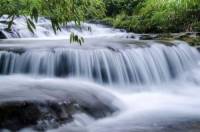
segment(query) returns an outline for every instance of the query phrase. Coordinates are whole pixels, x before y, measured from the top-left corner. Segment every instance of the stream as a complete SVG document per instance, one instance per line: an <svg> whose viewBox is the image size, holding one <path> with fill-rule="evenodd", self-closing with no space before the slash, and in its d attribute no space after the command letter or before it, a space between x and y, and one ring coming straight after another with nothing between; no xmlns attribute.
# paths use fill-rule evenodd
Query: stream
<svg viewBox="0 0 200 132"><path fill-rule="evenodd" d="M96 24L84 23L81 30L74 27L73 23L70 24L57 34L53 34L49 21L40 17L36 33L32 34L25 28L25 24L22 18L18 18L15 22L12 32L1 31L7 39L0 39L0 131L7 132L11 131L28 132L42 131L53 132L170 132L200 132L200 126L200 54L194 47L190 47L187 43L180 41L169 41L171 42L148 40L139 40L140 35L110 28L102 25ZM85 43L81 45L69 43L69 32L73 32L85 38ZM86 27L91 27L92 31L88 31Z"/></svg>

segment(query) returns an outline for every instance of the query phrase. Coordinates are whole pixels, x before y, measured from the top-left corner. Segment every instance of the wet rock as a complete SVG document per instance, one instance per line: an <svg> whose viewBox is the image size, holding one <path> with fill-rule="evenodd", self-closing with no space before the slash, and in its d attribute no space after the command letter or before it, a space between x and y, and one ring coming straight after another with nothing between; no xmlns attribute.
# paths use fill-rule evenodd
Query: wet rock
<svg viewBox="0 0 200 132"><path fill-rule="evenodd" d="M168 131L173 132L199 132L200 130L200 121L196 120L191 121L187 120L189 121L184 121L176 122L172 124L170 124L163 126L161 130L157 132L164 132L162 131L166 132L170 132Z"/></svg>
<svg viewBox="0 0 200 132"><path fill-rule="evenodd" d="M120 32L126 32L126 30L124 29L119 29Z"/></svg>
<svg viewBox="0 0 200 132"><path fill-rule="evenodd" d="M0 32L0 39L6 39L7 38L5 34L1 31Z"/></svg>
<svg viewBox="0 0 200 132"><path fill-rule="evenodd" d="M172 46L176 45L172 42L163 40L158 40L155 42L166 45L167 46Z"/></svg>
<svg viewBox="0 0 200 132"><path fill-rule="evenodd" d="M45 131L43 130L58 128L60 125L68 123L73 121L73 114L82 112L87 114L91 116L96 119L108 116L109 115L115 111L111 109L105 105L100 104L100 105L95 107L85 106L68 100L68 102L38 102L24 101L12 102L8 102L1 104L0 105L0 130L3 129L7 129L12 131L16 131L25 128L29 127L39 131Z"/></svg>
<svg viewBox="0 0 200 132"><path fill-rule="evenodd" d="M195 46L200 45L200 37L196 34L198 33L192 33L188 32L190 33L184 33L180 35L178 36L180 37L176 37L176 39L184 41L190 44L191 46Z"/></svg>
<svg viewBox="0 0 200 132"><path fill-rule="evenodd" d="M0 47L0 51L5 51L14 53L18 54L22 54L27 50L25 48L17 47Z"/></svg>
<svg viewBox="0 0 200 132"><path fill-rule="evenodd" d="M200 36L200 32L198 32L197 31L196 36Z"/></svg>
<svg viewBox="0 0 200 132"><path fill-rule="evenodd" d="M25 101L22 101L18 102L9 102L1 104L0 105L0 128L4 129L8 129L14 131L27 127L32 127L36 129L37 130L45 130L51 128L55 128L59 126L61 124L68 122L72 120L72 115L75 111L74 106L75 104L71 102L66 103L46 102L37 102Z"/></svg>
<svg viewBox="0 0 200 132"><path fill-rule="evenodd" d="M184 41L191 45L191 46L195 46L200 45L200 37L199 35L200 33L196 32L184 32L182 33L170 33L154 34L148 34L142 35L140 36L140 40L156 40L160 41L161 40L168 41L179 40Z"/></svg>
<svg viewBox="0 0 200 132"><path fill-rule="evenodd" d="M198 46L196 48L200 53L200 47Z"/></svg>
<svg viewBox="0 0 200 132"><path fill-rule="evenodd" d="M93 105L85 103L75 99L69 99L58 101L13 101L5 102L0 104L0 130L5 129L12 130L10 131L15 131L20 130L26 128L31 128L38 131L43 131L57 128L63 124L69 123L73 121L73 115L79 113L83 113L88 115L94 118L95 119L103 118L104 117L109 116L116 111L116 109L109 106L100 102L97 102L97 104Z"/></svg>
<svg viewBox="0 0 200 132"><path fill-rule="evenodd" d="M4 20L0 20L0 23L3 24L7 25L8 23L8 21Z"/></svg>
<svg viewBox="0 0 200 132"><path fill-rule="evenodd" d="M176 34L164 33L163 34L159 34L156 36L156 40L174 40L176 38L173 38L177 35Z"/></svg>
<svg viewBox="0 0 200 132"><path fill-rule="evenodd" d="M120 51L119 50L113 47L109 46L106 47L106 48L112 51L116 52Z"/></svg>
<svg viewBox="0 0 200 132"><path fill-rule="evenodd" d="M145 35L142 35L138 38L141 40L152 40L157 38L157 35L153 34L155 35L147 34L143 34Z"/></svg>
<svg viewBox="0 0 200 132"><path fill-rule="evenodd" d="M109 107L105 105L100 105L99 107L95 107L91 108L92 107L86 107L84 106L80 107L82 112L88 113L87 114L92 116L93 118L98 119L100 118L109 116L116 111L118 110L116 109L112 109Z"/></svg>
<svg viewBox="0 0 200 132"><path fill-rule="evenodd" d="M74 120L74 114L85 114L94 119L104 118L104 117L112 115L116 111L118 110L113 103L114 96L102 90L98 89L98 86L85 83L79 81L67 80L44 79L43 81L30 78L26 77L22 77L23 79L19 76L16 81L12 79L13 83L7 81L9 77L0 77L0 83L2 86L0 90L0 131L3 129L8 129L12 131L20 130L26 128L30 128L41 131L55 128L59 127L63 124L70 123Z"/></svg>
<svg viewBox="0 0 200 132"><path fill-rule="evenodd" d="M135 35L127 35L126 38L136 39L134 38L136 38Z"/></svg>

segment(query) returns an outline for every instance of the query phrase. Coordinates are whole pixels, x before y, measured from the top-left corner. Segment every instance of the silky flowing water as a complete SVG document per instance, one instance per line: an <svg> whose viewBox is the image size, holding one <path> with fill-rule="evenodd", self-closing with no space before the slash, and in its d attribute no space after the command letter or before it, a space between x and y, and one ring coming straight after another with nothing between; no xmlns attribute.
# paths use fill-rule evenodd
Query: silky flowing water
<svg viewBox="0 0 200 132"><path fill-rule="evenodd" d="M33 39L19 39L1 40L0 63L0 102L27 100L58 100L64 98L69 94L88 104L95 104L95 100L91 96L96 96L98 100L102 102L118 109L113 114L100 119L96 119L84 113L78 113L73 115L74 119L72 122L64 124L57 128L46 130L49 132L170 132L190 132L188 131L196 132L200 131L199 125L200 123L200 63L200 57L199 53L196 49L181 41L174 41L170 43L153 41L140 41L124 37L128 35L127 33L101 27L94 25L101 30L102 36L96 32L91 36L87 34L83 45L71 44L63 38L50 38L45 40ZM28 131L35 131L31 128L25 128L19 131L25 132Z"/></svg>

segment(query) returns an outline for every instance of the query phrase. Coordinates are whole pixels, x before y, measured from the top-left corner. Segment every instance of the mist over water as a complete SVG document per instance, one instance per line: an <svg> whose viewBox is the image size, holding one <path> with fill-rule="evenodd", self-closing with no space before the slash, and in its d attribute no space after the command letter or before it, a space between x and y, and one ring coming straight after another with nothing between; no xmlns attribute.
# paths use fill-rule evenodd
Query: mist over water
<svg viewBox="0 0 200 132"><path fill-rule="evenodd" d="M74 120L55 129L48 130L48 132L169 132L178 132L199 131L198 126L200 122L200 69L199 52L194 48L189 46L183 42L172 42L168 46L164 42L148 41L137 41L124 37L125 33L98 25L88 24L84 25L92 27L92 32L83 31L82 35L88 36L84 45L80 46L74 45L67 45L65 40L58 39L53 41L31 40L5 40L1 41L0 62L0 103L12 101L25 101L29 100L33 101L47 101L45 100L58 101L63 100L67 97L74 97L82 104L90 106L97 107L99 104L109 106L117 111L103 118L97 119L86 113L77 113L73 115ZM19 29L17 37L41 37L55 36L51 33L45 34L48 30L48 20L42 18L37 25L39 31L33 36L28 33L17 22L14 29ZM63 32L59 33L58 36L62 38L68 30L65 28ZM31 131L35 131L31 128L24 128L21 132ZM13 38L10 33L6 35ZM21 19L16 21L24 22ZM72 28L71 30L78 31Z"/></svg>

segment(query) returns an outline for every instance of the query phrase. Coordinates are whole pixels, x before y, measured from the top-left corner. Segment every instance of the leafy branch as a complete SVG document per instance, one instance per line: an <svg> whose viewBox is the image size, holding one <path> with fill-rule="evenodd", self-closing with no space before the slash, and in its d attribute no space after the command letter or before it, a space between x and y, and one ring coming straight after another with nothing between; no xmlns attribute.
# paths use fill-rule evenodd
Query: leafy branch
<svg viewBox="0 0 200 132"><path fill-rule="evenodd" d="M7 26L8 24L8 30L11 30L13 24L16 17L22 16L26 18L27 27L33 34L36 28L34 21L35 22L37 22L40 16L45 17L51 21L52 28L52 30L53 28L55 35L58 30L61 30L61 27L72 21L75 22L75 26L80 26L80 23L90 16L96 17L100 17L104 16L105 12L105 6L102 0L1 0L0 3L0 17L4 15L8 15L8 21ZM70 41L75 41L81 44L83 43L83 38L79 37L73 33L72 33Z"/></svg>

